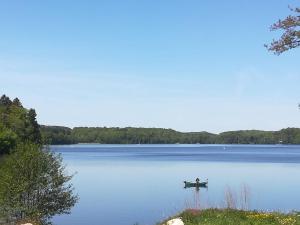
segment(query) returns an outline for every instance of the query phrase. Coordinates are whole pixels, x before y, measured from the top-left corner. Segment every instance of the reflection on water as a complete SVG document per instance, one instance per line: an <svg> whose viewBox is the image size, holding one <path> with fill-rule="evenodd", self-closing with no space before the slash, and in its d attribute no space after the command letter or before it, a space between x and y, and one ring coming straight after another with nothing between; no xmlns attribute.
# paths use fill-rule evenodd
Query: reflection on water
<svg viewBox="0 0 300 225"><path fill-rule="evenodd" d="M61 225L92 224L119 225L131 225L137 222L142 225L153 224L187 207L213 207L226 205L226 191L229 187L233 197L238 202L245 185L250 197L247 203L251 209L278 210L287 211L295 209L300 210L300 182L298 178L300 170L300 146L290 146L276 145L262 146L240 145L212 145L74 145L72 146L52 146L53 150L61 153L69 171L78 173L73 180L75 188L80 197L80 201L72 211L72 215L65 215L53 218L54 223ZM200 188L198 192L193 188L184 188L183 180L194 181L196 177L209 180L209 188Z"/></svg>

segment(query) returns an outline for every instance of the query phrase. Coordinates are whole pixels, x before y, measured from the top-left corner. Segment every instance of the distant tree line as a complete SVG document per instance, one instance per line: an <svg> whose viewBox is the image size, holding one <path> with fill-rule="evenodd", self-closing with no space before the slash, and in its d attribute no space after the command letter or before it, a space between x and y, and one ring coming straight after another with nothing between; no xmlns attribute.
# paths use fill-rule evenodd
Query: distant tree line
<svg viewBox="0 0 300 225"><path fill-rule="evenodd" d="M252 130L232 131L216 134L205 132L179 132L171 129L155 128L135 128L131 127L123 128L89 127L76 127L72 129L71 128L56 126L41 126L42 138L52 145L61 144L91 143L114 144L174 144L178 143L185 144L253 144L300 144L300 128L289 128L278 131L266 131Z"/></svg>

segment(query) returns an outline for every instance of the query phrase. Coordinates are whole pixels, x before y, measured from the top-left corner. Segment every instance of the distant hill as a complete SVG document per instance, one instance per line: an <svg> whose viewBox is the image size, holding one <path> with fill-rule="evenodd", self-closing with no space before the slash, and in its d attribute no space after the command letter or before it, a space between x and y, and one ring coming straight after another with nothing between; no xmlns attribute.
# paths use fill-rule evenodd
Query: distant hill
<svg viewBox="0 0 300 225"><path fill-rule="evenodd" d="M104 127L76 127L72 129L67 127L39 125L36 120L36 113L34 109L25 109L18 98L12 100L4 94L0 98L0 155L8 153L19 143L28 142L50 144L54 145L63 144L90 143L117 144L174 144L178 143L185 144L275 144L300 144L300 128L288 128L277 131L243 130L239 131L230 131L216 134L205 132L179 132L171 129L157 128L138 128L130 127L122 128L114 127L110 128Z"/></svg>
<svg viewBox="0 0 300 225"><path fill-rule="evenodd" d="M219 134L215 134L206 132L179 132L171 129L157 128L138 128L130 127L122 128L114 127L110 128L104 127L76 127L72 129L67 127L55 126L49 126L41 125L41 131L43 139L48 141L46 142L53 145L60 144L91 143L116 144L174 144L178 143L185 144L197 144L195 143L204 144L300 144L300 128L288 128L277 131L245 130L224 132Z"/></svg>

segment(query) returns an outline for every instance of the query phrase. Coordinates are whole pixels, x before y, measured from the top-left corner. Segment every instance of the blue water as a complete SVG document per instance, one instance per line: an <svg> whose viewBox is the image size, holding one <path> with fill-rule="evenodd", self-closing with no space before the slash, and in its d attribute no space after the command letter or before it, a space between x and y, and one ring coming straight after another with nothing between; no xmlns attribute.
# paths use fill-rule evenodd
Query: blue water
<svg viewBox="0 0 300 225"><path fill-rule="evenodd" d="M70 215L56 216L53 220L55 225L97 224L110 225L132 225L136 223L143 225L151 225L186 208L225 207L225 192L230 191L234 196L236 205L239 207L241 191L246 190L249 201L245 205L251 209L290 211L300 209L300 146L274 145L70 145L68 146L51 146L52 150L61 154L67 167L69 173L77 172L73 179L75 191L80 197L79 203L73 208ZM208 179L209 183L208 188L197 191L193 188L184 190L183 180L195 180L196 176L203 180Z"/></svg>

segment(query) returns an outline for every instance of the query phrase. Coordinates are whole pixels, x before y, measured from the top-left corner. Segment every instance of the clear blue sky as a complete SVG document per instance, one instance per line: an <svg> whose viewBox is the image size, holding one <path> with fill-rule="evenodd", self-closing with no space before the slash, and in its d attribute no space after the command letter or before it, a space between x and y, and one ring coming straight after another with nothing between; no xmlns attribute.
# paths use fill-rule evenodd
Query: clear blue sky
<svg viewBox="0 0 300 225"><path fill-rule="evenodd" d="M275 130L285 127L300 127L300 112L297 107L300 97L300 49L295 49L278 57L268 52L263 46L281 33L270 32L269 28L272 23L290 13L287 5L300 6L300 0L247 0L212 1L208 0L167 0L147 1L143 0L127 1L81 1L53 0L49 1L13 0L3 0L0 4L0 93L4 93L12 97L19 97L26 107L36 108L39 123L43 124L72 126L119 126L158 127L171 128L182 131L202 131L220 132L225 130L252 129Z"/></svg>

